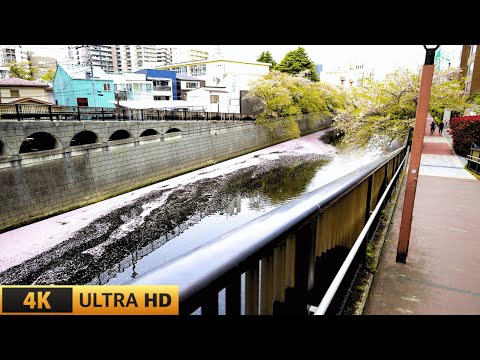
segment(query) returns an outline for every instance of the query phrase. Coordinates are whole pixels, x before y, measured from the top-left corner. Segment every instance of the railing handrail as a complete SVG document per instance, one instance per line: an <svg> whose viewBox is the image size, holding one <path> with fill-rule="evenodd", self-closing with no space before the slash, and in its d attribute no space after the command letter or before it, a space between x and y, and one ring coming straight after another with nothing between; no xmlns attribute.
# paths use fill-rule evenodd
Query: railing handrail
<svg viewBox="0 0 480 360"><path fill-rule="evenodd" d="M402 161L392 179L383 193L375 208L372 212L367 222L360 233L350 251L326 292L317 308L314 311L314 315L324 315L327 311L346 274L363 242L368 235L370 228L376 217L379 211L381 211L382 205L389 193L390 188L394 185L395 179L399 174L408 156L408 153Z"/></svg>
<svg viewBox="0 0 480 360"><path fill-rule="evenodd" d="M329 207L387 163L405 149L405 145L402 147L352 172L265 214L198 247L128 282L127 284L149 284L178 285L181 303L189 300L192 296L200 294L208 288L216 287L227 277L243 272L245 264L257 258L260 259L264 253L276 246L295 230L299 228L315 215Z"/></svg>

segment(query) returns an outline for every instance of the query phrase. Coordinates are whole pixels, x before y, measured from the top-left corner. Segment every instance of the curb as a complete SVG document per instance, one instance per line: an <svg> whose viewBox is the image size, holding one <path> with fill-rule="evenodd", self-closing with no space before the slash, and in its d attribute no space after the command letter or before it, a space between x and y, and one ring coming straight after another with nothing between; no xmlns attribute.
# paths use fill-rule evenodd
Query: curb
<svg viewBox="0 0 480 360"><path fill-rule="evenodd" d="M370 242L376 244L374 252L374 258L373 263L376 270L388 232L392 223L393 215L397 207L398 201L398 196L402 188L407 170L408 162L401 174L396 187L392 193L391 198L391 202L386 206L385 219L381 222L385 225L383 227ZM359 298L352 305L353 310L351 315L362 315L366 303L369 295L371 286L374 279L374 275L369 271L367 275L359 276L353 285L354 290L360 279L364 282L366 282L365 289L359 294ZM367 270L363 270L364 274Z"/></svg>

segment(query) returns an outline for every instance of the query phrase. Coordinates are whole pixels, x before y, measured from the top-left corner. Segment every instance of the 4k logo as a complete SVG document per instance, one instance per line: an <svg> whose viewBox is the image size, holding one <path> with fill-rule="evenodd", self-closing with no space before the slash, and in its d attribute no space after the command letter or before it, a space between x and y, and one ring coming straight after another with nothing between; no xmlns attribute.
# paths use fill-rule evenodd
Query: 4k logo
<svg viewBox="0 0 480 360"><path fill-rule="evenodd" d="M10 287L6 286L1 288L2 294L2 313L43 313L47 312L54 313L72 313L72 287L28 287L14 286Z"/></svg>
<svg viewBox="0 0 480 360"><path fill-rule="evenodd" d="M51 307L47 299L48 297L51 293L51 291L47 291L45 292L28 292L28 293L23 302L23 305L28 306L32 309L51 309Z"/></svg>

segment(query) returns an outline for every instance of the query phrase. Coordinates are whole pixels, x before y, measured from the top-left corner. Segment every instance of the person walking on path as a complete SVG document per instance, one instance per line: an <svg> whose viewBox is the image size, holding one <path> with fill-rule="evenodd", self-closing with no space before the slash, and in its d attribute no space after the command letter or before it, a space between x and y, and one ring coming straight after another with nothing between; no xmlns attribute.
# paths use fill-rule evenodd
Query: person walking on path
<svg viewBox="0 0 480 360"><path fill-rule="evenodd" d="M430 125L430 135L434 135L435 127L436 129L436 124L434 120L433 120Z"/></svg>
<svg viewBox="0 0 480 360"><path fill-rule="evenodd" d="M444 126L444 123L442 122L440 122L438 126L439 128L439 134L442 134Z"/></svg>

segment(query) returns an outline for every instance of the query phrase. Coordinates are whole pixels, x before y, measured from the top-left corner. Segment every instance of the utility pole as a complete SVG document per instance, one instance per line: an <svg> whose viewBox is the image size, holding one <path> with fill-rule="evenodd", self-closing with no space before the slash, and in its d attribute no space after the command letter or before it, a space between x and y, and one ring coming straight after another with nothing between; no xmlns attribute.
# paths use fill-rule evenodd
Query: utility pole
<svg viewBox="0 0 480 360"><path fill-rule="evenodd" d="M91 55L90 46L88 45L87 44L89 62L90 66L91 74L92 86L92 90L94 105L94 107L97 107L96 97L96 93L94 77L93 68L93 61Z"/></svg>

